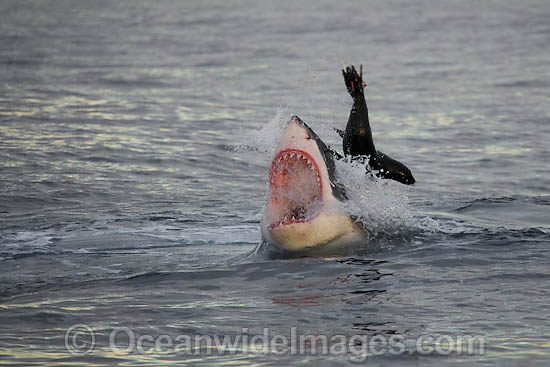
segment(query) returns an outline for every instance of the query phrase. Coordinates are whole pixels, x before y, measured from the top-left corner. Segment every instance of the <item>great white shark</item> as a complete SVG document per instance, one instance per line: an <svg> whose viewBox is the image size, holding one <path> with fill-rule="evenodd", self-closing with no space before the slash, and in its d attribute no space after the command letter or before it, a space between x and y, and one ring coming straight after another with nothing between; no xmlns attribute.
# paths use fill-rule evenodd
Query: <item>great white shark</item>
<svg viewBox="0 0 550 367"><path fill-rule="evenodd" d="M376 149L373 142L364 92L365 84L362 78L362 68L359 74L354 67L350 66L342 70L347 89L354 101L345 131L337 130L343 140L343 156L335 150L325 144L313 130L297 116L293 116L288 123L272 161L269 173L269 197L261 223L262 240L282 250L291 251L305 251L316 248L346 245L364 240L366 233L362 224L345 213L342 205L348 198L345 187L337 179L335 171L335 161L347 157L351 160L359 160L367 163L370 171L382 178L395 180L404 184L412 184L416 181L409 169L403 164Z"/></svg>

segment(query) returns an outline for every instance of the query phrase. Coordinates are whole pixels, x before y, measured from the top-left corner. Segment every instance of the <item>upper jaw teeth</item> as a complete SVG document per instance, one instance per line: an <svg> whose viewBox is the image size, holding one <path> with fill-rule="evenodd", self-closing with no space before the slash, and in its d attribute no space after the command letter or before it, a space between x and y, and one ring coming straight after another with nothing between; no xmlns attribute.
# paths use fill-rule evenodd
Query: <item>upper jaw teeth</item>
<svg viewBox="0 0 550 367"><path fill-rule="evenodd" d="M295 157L302 160L305 160L308 167L312 169L314 168L314 166L312 160L308 157L310 156L297 152L291 151L292 152L287 152L281 155L277 158L276 162L281 162L282 160L286 160Z"/></svg>
<svg viewBox="0 0 550 367"><path fill-rule="evenodd" d="M305 162L305 166L309 168L313 172L315 173L316 182L320 185L321 183L321 179L320 174L316 166L313 161L308 154L302 153L295 151L286 151L282 154L281 154L276 158L275 163L281 163L285 166L285 162L294 157ZM269 183L273 184L274 182L271 178Z"/></svg>

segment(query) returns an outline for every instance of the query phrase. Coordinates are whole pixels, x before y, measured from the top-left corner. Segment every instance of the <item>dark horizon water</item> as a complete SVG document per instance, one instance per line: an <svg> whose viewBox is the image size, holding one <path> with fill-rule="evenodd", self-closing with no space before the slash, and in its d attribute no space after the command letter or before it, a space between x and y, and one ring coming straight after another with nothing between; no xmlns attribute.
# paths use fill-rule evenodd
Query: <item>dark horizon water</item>
<svg viewBox="0 0 550 367"><path fill-rule="evenodd" d="M206 1L164 2L122 1L114 2L2 1L0 10L0 364L85 366L136 365L284 365L347 366L352 354L306 355L247 353L238 347L233 354L191 356L172 353L115 353L109 347L109 334L117 327L131 328L136 335L209 335L260 335L265 327L273 334L289 335L294 326L299 334L418 338L422 336L481 336L485 342L485 353L472 355L411 352L368 356L370 366L456 365L547 366L549 359L550 245L550 149L550 8L546 1L424 2L298 2ZM362 217L375 235L365 246L329 256L302 258L274 256L260 244L259 222L266 198L268 166L282 126L295 113L308 123L326 142L340 149L340 141L333 128L344 128L351 105L340 72L343 63L363 64L375 146L410 167L417 181L413 188L386 182L367 183L357 169L341 165L339 172L353 194L347 209ZM97 338L94 348L85 356L70 354L65 345L65 332L75 324L89 325Z"/></svg>

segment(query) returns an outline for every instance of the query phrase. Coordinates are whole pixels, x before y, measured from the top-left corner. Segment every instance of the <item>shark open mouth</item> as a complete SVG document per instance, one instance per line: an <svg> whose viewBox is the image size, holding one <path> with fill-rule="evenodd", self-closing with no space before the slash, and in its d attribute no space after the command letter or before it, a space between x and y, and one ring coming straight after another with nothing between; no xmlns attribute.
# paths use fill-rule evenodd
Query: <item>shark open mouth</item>
<svg viewBox="0 0 550 367"><path fill-rule="evenodd" d="M314 159L307 153L301 150L289 149L279 152L273 159L270 171L270 198L269 205L271 221L270 228L272 229L279 226L283 226L310 221L318 215L322 206L322 182L318 166Z"/></svg>

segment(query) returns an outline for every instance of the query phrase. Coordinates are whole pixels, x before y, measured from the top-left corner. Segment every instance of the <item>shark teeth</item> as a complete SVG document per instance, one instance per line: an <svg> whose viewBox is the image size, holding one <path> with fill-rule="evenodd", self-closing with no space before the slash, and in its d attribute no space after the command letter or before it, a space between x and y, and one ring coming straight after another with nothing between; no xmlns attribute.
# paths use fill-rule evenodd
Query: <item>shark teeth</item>
<svg viewBox="0 0 550 367"><path fill-rule="evenodd" d="M296 151L290 151L284 153L278 157L275 161L276 163L280 163L295 158L305 161L306 164L308 168L316 173L318 177L317 178L317 182L319 183L320 181L319 174L314 164L314 163L307 154L298 152Z"/></svg>
<svg viewBox="0 0 550 367"><path fill-rule="evenodd" d="M289 149L278 152L273 161L270 173L269 183L270 189L270 203L273 216L271 228L290 225L304 225L313 220L319 213L323 204L323 196L322 191L323 181L317 163L311 155L304 151L296 149Z"/></svg>
<svg viewBox="0 0 550 367"><path fill-rule="evenodd" d="M319 177L319 173L314 163L307 153L295 151L287 151L279 156L275 161L277 163L288 161L291 159L299 159L305 161L307 167L314 172L317 176L317 183L321 183L321 178Z"/></svg>

